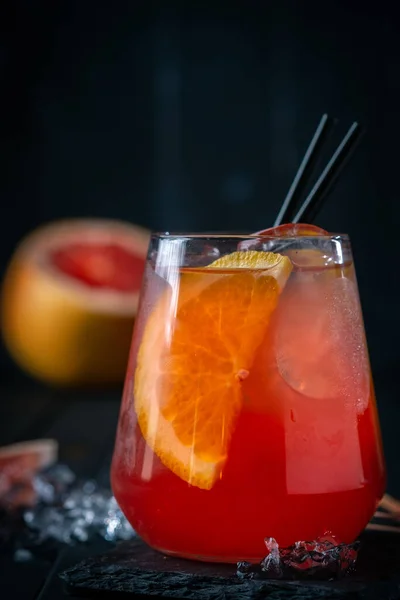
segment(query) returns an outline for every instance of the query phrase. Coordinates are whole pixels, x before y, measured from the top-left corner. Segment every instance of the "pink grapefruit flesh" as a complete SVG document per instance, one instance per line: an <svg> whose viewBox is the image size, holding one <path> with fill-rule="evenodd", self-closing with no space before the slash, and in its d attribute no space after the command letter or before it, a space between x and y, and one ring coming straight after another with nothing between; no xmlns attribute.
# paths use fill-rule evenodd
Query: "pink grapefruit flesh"
<svg viewBox="0 0 400 600"><path fill-rule="evenodd" d="M2 332L5 344L14 360L24 370L47 383L61 385L81 385L121 383L124 377L134 320L137 311L139 295L150 235L146 229L124 222L104 220L77 219L52 223L36 230L24 239L16 249L6 273L2 290Z"/></svg>
<svg viewBox="0 0 400 600"><path fill-rule="evenodd" d="M117 244L88 244L72 243L61 248L53 250L51 256L52 262L61 272L82 282L91 287L117 290L123 292L134 292L140 288L144 267L143 256L139 257L124 247Z"/></svg>
<svg viewBox="0 0 400 600"><path fill-rule="evenodd" d="M312 236L320 236L329 235L327 231L321 228L314 225L307 224L301 223L290 223L286 224L283 224L276 227L269 228L258 232L254 235L262 236L283 237Z"/></svg>

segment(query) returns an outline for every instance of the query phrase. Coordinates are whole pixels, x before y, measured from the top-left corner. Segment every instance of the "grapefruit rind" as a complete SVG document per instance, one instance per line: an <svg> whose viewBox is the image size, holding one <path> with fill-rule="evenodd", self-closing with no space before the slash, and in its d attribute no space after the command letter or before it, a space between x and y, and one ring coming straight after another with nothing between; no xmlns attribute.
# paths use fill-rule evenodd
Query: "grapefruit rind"
<svg viewBox="0 0 400 600"><path fill-rule="evenodd" d="M56 440L52 439L40 439L36 440L15 443L7 446L0 447L0 464L16 461L25 457L29 457L33 466L36 470L45 469L56 462L58 455L58 444Z"/></svg>
<svg viewBox="0 0 400 600"><path fill-rule="evenodd" d="M18 246L6 271L1 292L1 323L2 337L11 356L22 369L36 378L52 385L66 386L111 384L123 382L131 339L131 332L138 305L139 290L127 293L106 289L92 289L81 282L63 273L51 263L50 256L55 249L75 242L94 242L106 244L115 241L131 251L145 262L150 236L145 229L124 222L98 219L73 219L54 222L38 228L27 236Z"/></svg>
<svg viewBox="0 0 400 600"><path fill-rule="evenodd" d="M102 219L72 219L58 221L39 227L24 238L17 248L10 266L15 268L22 264L28 270L32 277L40 275L43 282L48 282L62 294L66 301L86 307L90 302L90 310L99 314L112 313L132 316L138 306L139 290L124 293L111 289L91 288L84 284L80 280L62 272L51 260L52 253L57 249L83 242L88 245L92 243L105 245L115 243L122 246L145 261L150 238L149 232L142 227L121 221Z"/></svg>
<svg viewBox="0 0 400 600"><path fill-rule="evenodd" d="M210 284L204 273L192 271L181 275L178 307L173 305L171 288L164 293L148 319L138 354L134 385L134 399L139 428L147 444L169 470L189 484L205 490L210 490L221 476L235 419L240 410L242 402L241 380L251 367L254 352L261 341L267 323L258 323L259 312L266 294L274 294L274 299L269 310L273 311L279 294L289 277L292 267L289 258L273 253L253 252L236 252L214 261L207 269L218 271ZM168 361L173 362L168 354L173 334L169 328L174 319L175 312L183 314L187 306L193 307L194 297L200 304L202 293L212 294L212 285L218 285L222 293L236 277L236 283L251 285L257 289L256 299L250 301L256 303L245 319L245 325L257 330L257 335L251 337L251 347L241 342L240 349L227 345L231 362L226 373L209 374L208 377L215 377L212 387L227 386L223 392L229 399L226 427L227 433L220 448L196 448L188 435L184 442L173 427L173 414L168 415L168 409L161 401L159 383L160 376L168 370ZM193 422L194 418L189 414L188 422ZM220 357L215 357L216 364Z"/></svg>
<svg viewBox="0 0 400 600"><path fill-rule="evenodd" d="M250 238L239 243L239 250L249 250L252 248L259 246L263 238L267 239L278 238L295 238L304 237L327 236L330 234L325 230L317 226L301 223L294 224L292 223L285 224L259 231L253 234L252 238Z"/></svg>
<svg viewBox="0 0 400 600"><path fill-rule="evenodd" d="M303 223L287 223L278 226L259 231L254 235L271 237L302 237L325 236L330 234L326 230L314 225Z"/></svg>
<svg viewBox="0 0 400 600"><path fill-rule="evenodd" d="M292 261L286 256L272 252L265 252L250 250L245 251L238 251L222 257L214 261L208 268L221 269L221 268L240 269L260 269L264 274L264 269L268 269L267 274L277 280L280 289L282 290L292 270Z"/></svg>

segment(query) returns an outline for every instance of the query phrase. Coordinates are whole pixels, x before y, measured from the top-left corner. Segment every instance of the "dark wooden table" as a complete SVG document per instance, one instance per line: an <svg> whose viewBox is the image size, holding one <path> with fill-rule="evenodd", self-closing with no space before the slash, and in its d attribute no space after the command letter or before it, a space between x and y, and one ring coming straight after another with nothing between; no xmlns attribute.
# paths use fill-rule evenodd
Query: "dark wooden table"
<svg viewBox="0 0 400 600"><path fill-rule="evenodd" d="M122 389L104 390L71 390L63 391L48 389L18 375L16 379L0 385L0 445L26 440L47 437L58 439L60 447L59 461L65 463L80 477L94 478L104 485L108 484L109 468L112 452ZM89 545L81 545L71 548L60 547L39 559L16 563L10 553L0 552L0 598L6 600L58 600L58 598L72 598L64 593L62 583L57 576L58 572L87 556L110 549L110 544L100 542Z"/></svg>
<svg viewBox="0 0 400 600"><path fill-rule="evenodd" d="M60 447L60 461L66 463L79 477L96 478L103 486L108 484L110 460L112 453L122 389L102 390L55 390L47 388L17 374L14 378L0 383L0 445L37 438L52 437L58 440ZM57 550L32 561L16 563L11 553L0 552L0 600L55 600L72 597L64 592L58 573L84 558L110 549L110 544L102 541L94 544L71 547L61 547ZM400 408L396 398L385 385L389 380L385 377L381 382L380 411L389 475L388 491L396 496L400 496L400 462L398 458L398 425L400 418Z"/></svg>

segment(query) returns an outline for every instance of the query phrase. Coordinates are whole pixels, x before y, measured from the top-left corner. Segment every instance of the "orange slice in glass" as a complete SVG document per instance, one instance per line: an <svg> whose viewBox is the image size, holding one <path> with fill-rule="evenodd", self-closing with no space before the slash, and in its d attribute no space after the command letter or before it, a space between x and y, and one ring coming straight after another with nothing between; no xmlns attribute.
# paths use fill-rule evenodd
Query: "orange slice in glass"
<svg viewBox="0 0 400 600"><path fill-rule="evenodd" d="M291 262L287 257L267 252L236 252L219 259L206 268L182 271L177 289L169 291L162 296L148 320L138 354L134 388L135 406L140 429L147 443L166 467L189 484L209 490L221 476L235 422L242 405L241 381L248 376L256 349L260 345L271 316L277 304L279 295L291 272Z"/></svg>

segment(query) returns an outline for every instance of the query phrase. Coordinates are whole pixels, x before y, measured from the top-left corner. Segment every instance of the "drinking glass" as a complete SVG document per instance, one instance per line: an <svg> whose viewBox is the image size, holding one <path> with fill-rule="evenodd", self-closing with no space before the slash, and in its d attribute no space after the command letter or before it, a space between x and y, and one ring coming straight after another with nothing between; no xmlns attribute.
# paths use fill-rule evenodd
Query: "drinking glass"
<svg viewBox="0 0 400 600"><path fill-rule="evenodd" d="M285 238L230 235L152 235L124 388L111 472L113 490L120 507L139 536L152 547L167 554L208 561L235 562L241 560L258 561L266 554L264 538L273 537L283 548L301 540L314 540L328 532L343 544L354 541L371 518L385 489L385 467L373 386L350 242L347 235L298 236Z"/></svg>

